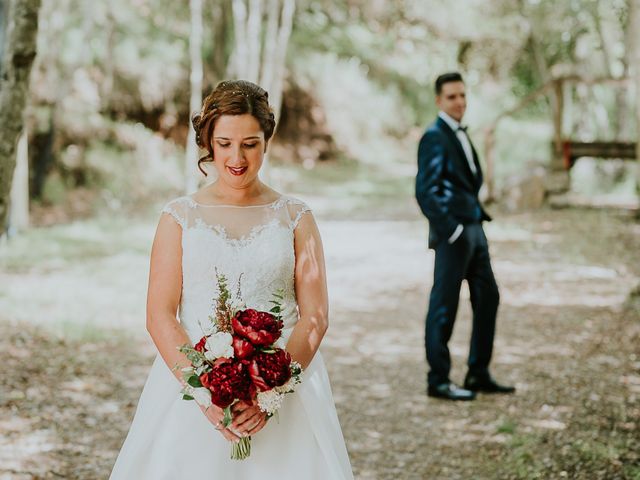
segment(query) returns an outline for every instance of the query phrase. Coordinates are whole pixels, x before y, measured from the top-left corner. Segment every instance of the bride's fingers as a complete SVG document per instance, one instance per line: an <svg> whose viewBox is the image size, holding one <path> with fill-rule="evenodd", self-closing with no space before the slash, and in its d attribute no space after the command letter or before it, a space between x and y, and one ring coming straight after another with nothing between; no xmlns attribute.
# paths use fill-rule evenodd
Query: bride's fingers
<svg viewBox="0 0 640 480"><path fill-rule="evenodd" d="M205 407L199 406L205 415L211 422L215 424L219 421L224 417L224 412L219 408L214 405L210 405L209 407Z"/></svg>
<svg viewBox="0 0 640 480"><path fill-rule="evenodd" d="M258 408L250 408L245 410L241 413L233 417L233 421L231 425L236 429L239 429L241 425L245 423L249 419L256 415L260 412Z"/></svg>
<svg viewBox="0 0 640 480"><path fill-rule="evenodd" d="M252 407L252 405L248 403L243 401L238 401L240 402L235 403L231 408L233 414L239 414L244 411Z"/></svg>
<svg viewBox="0 0 640 480"><path fill-rule="evenodd" d="M219 431L225 439L231 442L237 442L239 441L241 437L232 432L229 428L223 428Z"/></svg>
<svg viewBox="0 0 640 480"><path fill-rule="evenodd" d="M262 412L258 411L253 412L245 417L239 418L232 425L235 430L241 433L246 433L260 420Z"/></svg>
<svg viewBox="0 0 640 480"><path fill-rule="evenodd" d="M224 417L220 413L215 411L214 409L210 407L205 411L205 415L208 419L214 426L219 427L222 423L222 421Z"/></svg>
<svg viewBox="0 0 640 480"><path fill-rule="evenodd" d="M255 434L260 431L260 430L266 426L267 421L266 414L264 417L260 418L260 421L246 433L250 436Z"/></svg>

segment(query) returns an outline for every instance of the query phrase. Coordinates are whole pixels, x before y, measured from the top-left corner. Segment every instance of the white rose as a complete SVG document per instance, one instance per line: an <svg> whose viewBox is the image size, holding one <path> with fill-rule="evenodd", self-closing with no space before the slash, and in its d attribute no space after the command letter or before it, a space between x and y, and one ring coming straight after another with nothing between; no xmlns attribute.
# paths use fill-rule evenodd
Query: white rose
<svg viewBox="0 0 640 480"><path fill-rule="evenodd" d="M197 403L202 406L206 408L212 405L211 397L211 393L208 389L203 387L193 389L192 395Z"/></svg>
<svg viewBox="0 0 640 480"><path fill-rule="evenodd" d="M220 357L233 358L234 356L234 352L232 344L233 339L231 334L226 332L219 332L207 337L205 357L209 360L213 360Z"/></svg>

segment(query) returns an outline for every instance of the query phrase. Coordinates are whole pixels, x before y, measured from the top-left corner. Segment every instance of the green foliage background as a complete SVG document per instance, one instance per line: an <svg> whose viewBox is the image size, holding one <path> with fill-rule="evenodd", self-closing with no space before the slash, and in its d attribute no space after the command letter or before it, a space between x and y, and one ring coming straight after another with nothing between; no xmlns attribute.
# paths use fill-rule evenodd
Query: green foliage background
<svg viewBox="0 0 640 480"><path fill-rule="evenodd" d="M606 76L621 77L628 73L629 42L626 0L490 0L461 0L452 4L429 0L366 1L362 0L299 0L288 50L286 96L304 92L303 108L289 113L289 125L301 125L312 108L321 109L323 122L315 127L331 138L338 150L326 154L338 163L346 159L366 167L408 173L415 160L415 145L423 128L435 117L432 84L439 72L458 69L465 75L470 95L468 118L477 146L482 147L482 128L558 72L571 72L586 77ZM183 187L184 146L188 129L189 70L188 43L190 25L187 4L162 0L87 2L76 0L43 1L37 60L32 80L32 100L28 114L31 148L31 192L35 200L48 204L64 202L71 190L86 189L102 204L114 197L133 204ZM551 104L543 97L499 126L496 170L498 182L532 162L548 163L551 134ZM607 86L575 89L568 133L581 139L608 138L633 139L632 93ZM233 25L230 0L204 1L204 37L205 93L224 77L233 46ZM273 162L303 163L304 159L294 147L306 142L304 133L291 127L279 141L286 147L273 150Z"/></svg>

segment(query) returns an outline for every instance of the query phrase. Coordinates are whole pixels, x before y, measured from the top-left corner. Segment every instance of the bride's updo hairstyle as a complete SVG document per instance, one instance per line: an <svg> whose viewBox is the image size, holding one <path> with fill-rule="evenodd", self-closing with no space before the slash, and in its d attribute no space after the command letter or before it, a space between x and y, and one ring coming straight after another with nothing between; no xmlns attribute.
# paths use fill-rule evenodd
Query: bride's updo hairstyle
<svg viewBox="0 0 640 480"><path fill-rule="evenodd" d="M268 103L268 93L259 86L251 82L242 80L221 81L212 92L205 98L201 112L192 116L192 123L196 133L196 142L199 147L207 150L208 154L198 160L198 167L203 174L207 175L200 164L214 161L214 155L212 143L213 133L217 119L224 115L236 115L251 114L256 118L264 134L265 142L269 141L275 129L275 120L273 112Z"/></svg>

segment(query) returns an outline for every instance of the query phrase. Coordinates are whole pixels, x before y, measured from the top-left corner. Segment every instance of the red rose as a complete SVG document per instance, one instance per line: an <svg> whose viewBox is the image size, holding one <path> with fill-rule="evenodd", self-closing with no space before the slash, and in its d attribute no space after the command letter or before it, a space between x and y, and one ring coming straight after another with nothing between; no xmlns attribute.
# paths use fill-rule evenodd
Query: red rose
<svg viewBox="0 0 640 480"><path fill-rule="evenodd" d="M255 346L264 346L273 344L280 336L283 326L283 322L277 319L271 314L267 312L262 312L251 309L248 309L243 311L239 311L232 320L232 326L235 333L247 339Z"/></svg>
<svg viewBox="0 0 640 480"><path fill-rule="evenodd" d="M262 391L269 390L275 387L284 385L291 377L291 368L290 370L291 359L290 354L284 350L280 349L276 349L275 353L258 352L253 358L249 367L249 373L258 390Z"/></svg>
<svg viewBox="0 0 640 480"><path fill-rule="evenodd" d="M249 357L254 353L255 349L252 343L245 339L237 335L233 335L233 345L235 357L239 359L245 359Z"/></svg>
<svg viewBox="0 0 640 480"><path fill-rule="evenodd" d="M195 346L194 349L200 352L204 352L205 350L205 346L207 338L206 336L203 336L200 340Z"/></svg>
<svg viewBox="0 0 640 480"><path fill-rule="evenodd" d="M220 408L225 408L232 404L236 399L251 402L255 392L255 388L248 373L248 369L242 362L230 361L224 361L216 364L210 372L205 373L200 376L200 380L203 386L210 390L212 398L212 402Z"/></svg>

